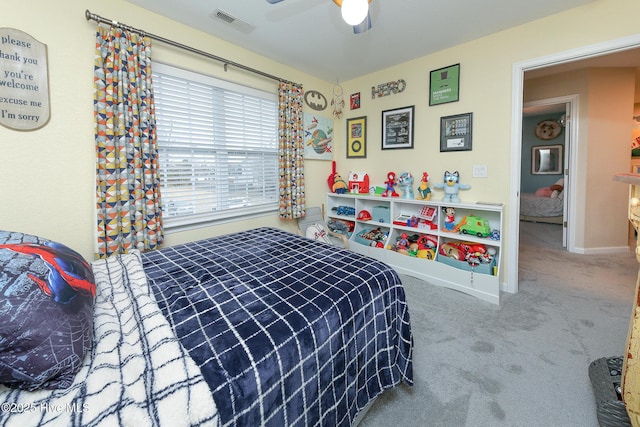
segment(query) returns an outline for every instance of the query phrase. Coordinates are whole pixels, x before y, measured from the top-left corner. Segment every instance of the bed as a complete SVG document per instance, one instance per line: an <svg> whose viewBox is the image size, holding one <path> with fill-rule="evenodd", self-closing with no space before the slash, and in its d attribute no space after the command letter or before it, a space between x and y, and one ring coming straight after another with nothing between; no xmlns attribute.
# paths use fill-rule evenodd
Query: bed
<svg viewBox="0 0 640 427"><path fill-rule="evenodd" d="M563 218L564 190L555 197L539 196L534 193L520 193L520 219L526 221L562 224Z"/></svg>
<svg viewBox="0 0 640 427"><path fill-rule="evenodd" d="M170 426L193 425L265 426L352 425L365 407L386 389L405 383L412 386L412 359L413 341L404 290L397 274L382 262L274 228L260 228L145 253L133 252L90 263L96 296L89 296L92 289L81 282L75 303L84 297L94 301L89 329L85 318L80 324L92 334L84 357L70 357L63 365L77 365L65 387L45 387L58 377L11 383L0 387L2 405L0 424L4 426L57 425L97 426L101 425ZM15 269L16 258L22 255L38 261L34 255L7 251L13 264L4 263L4 270L23 278L26 273ZM0 332L0 353L6 350L6 322ZM5 242L16 236L0 234L0 256ZM83 341L76 335L71 336L75 345ZM5 294L9 286L0 279ZM40 244L49 243L30 236ZM49 348L55 341L49 336Z"/></svg>

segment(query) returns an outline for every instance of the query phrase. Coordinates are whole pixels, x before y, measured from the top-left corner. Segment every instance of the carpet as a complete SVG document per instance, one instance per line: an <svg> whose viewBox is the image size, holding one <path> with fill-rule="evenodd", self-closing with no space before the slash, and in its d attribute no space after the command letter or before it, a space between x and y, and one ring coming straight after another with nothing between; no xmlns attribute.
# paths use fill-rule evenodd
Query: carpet
<svg viewBox="0 0 640 427"><path fill-rule="evenodd" d="M502 293L499 307L451 289L434 286L406 275L402 276L407 295L414 337L414 387L403 385L381 395L360 423L361 427L416 426L565 426L598 427L595 402L588 374L588 365L597 358L623 355L638 270L635 255L583 255L567 253L561 246L560 225L521 222L519 293Z"/></svg>

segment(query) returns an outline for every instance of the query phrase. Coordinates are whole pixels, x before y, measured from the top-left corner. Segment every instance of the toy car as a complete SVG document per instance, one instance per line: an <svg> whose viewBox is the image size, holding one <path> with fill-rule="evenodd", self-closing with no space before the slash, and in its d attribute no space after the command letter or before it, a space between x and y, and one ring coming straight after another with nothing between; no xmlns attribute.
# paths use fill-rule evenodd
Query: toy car
<svg viewBox="0 0 640 427"><path fill-rule="evenodd" d="M474 215L470 215L464 217L458 226L459 231L464 234L469 234L474 235L480 237L488 237L491 233L491 228L488 221L480 217Z"/></svg>

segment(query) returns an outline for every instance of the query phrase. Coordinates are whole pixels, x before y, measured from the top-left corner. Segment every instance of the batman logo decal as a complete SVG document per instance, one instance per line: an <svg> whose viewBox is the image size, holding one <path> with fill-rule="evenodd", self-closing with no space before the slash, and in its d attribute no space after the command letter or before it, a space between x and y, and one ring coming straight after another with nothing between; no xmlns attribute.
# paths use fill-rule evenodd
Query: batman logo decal
<svg viewBox="0 0 640 427"><path fill-rule="evenodd" d="M305 93L304 99L307 105L312 109L318 111L322 111L326 109L328 104L326 97L321 93L315 90L310 90Z"/></svg>

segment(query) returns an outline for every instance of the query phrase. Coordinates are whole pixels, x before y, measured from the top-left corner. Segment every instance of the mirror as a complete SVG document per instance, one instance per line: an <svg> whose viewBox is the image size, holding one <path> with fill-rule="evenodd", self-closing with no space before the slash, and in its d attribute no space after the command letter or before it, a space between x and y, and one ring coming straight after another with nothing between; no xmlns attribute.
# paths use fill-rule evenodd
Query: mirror
<svg viewBox="0 0 640 427"><path fill-rule="evenodd" d="M562 158L563 145L549 145L547 146L536 146L532 147L532 165L531 174L561 174L563 165Z"/></svg>

